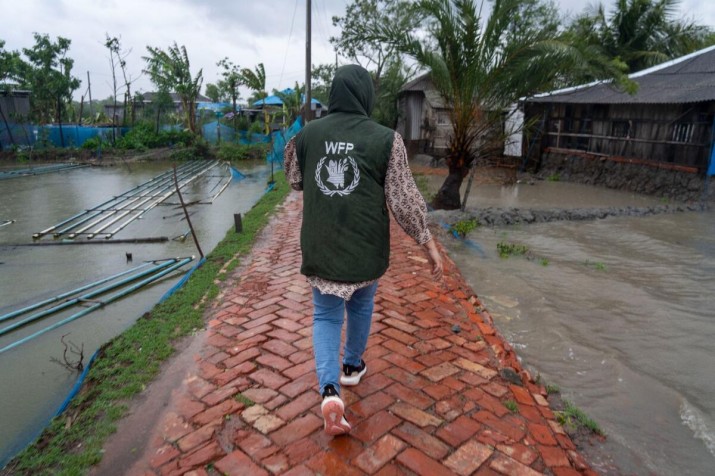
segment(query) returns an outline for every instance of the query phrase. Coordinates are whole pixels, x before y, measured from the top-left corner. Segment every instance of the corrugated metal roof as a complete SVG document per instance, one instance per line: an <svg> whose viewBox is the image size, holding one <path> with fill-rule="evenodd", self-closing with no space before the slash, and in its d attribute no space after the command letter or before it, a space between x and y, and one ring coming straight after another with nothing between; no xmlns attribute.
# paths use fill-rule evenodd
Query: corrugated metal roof
<svg viewBox="0 0 715 476"><path fill-rule="evenodd" d="M406 83L400 90L400 94L407 91L422 91L426 89L430 89L434 87L431 83L430 73L427 72Z"/></svg>
<svg viewBox="0 0 715 476"><path fill-rule="evenodd" d="M634 96L617 90L612 84L604 82L596 82L539 95L526 99L527 102L550 103L627 104L676 104L715 101L715 45L691 54L630 75L631 79L640 85L638 91Z"/></svg>

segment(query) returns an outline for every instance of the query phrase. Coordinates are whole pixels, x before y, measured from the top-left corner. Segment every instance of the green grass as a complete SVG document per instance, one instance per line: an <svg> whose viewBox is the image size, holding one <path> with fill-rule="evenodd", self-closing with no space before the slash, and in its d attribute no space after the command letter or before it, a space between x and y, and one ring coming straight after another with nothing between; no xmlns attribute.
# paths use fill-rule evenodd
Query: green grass
<svg viewBox="0 0 715 476"><path fill-rule="evenodd" d="M219 288L216 283L239 264L236 255L243 256L250 251L260 230L265 226L278 204L282 203L290 189L281 171L275 175L276 185L273 191L264 195L243 219L243 233L237 234L232 229L207 257L207 261L196 271L182 288L142 317L128 330L101 348L98 357L89 371L82 389L62 415L53 419L38 440L15 458L1 474L52 475L82 475L101 460L103 443L116 430L115 423L127 413L129 400L140 392L158 375L161 363L174 354L176 341L204 327L203 314L207 304L219 294Z"/></svg>
<svg viewBox="0 0 715 476"><path fill-rule="evenodd" d="M497 242L497 248L500 258L507 258L511 256L518 256L525 255L529 251L527 246L513 243L505 242Z"/></svg>
<svg viewBox="0 0 715 476"><path fill-rule="evenodd" d="M451 225L450 231L455 232L464 238L469 232L475 229L479 226L479 222L474 218L467 220L461 220Z"/></svg>
<svg viewBox="0 0 715 476"><path fill-rule="evenodd" d="M503 402L504 406L511 412L514 413L518 413L519 411L517 403L513 400L507 400Z"/></svg>
<svg viewBox="0 0 715 476"><path fill-rule="evenodd" d="M558 393L560 392L560 388L556 385L551 384L547 384L545 387L548 395Z"/></svg>
<svg viewBox="0 0 715 476"><path fill-rule="evenodd" d="M242 404L247 408L252 406L256 404L251 399L247 397L242 394L237 394L234 398L235 398L235 400Z"/></svg>
<svg viewBox="0 0 715 476"><path fill-rule="evenodd" d="M602 262L597 262L599 261L593 262L589 260L586 260L584 263L585 266L590 267L596 270L601 271L606 271L607 269L606 265Z"/></svg>
<svg viewBox="0 0 715 476"><path fill-rule="evenodd" d="M426 175L420 174L414 174L413 177L415 181L417 187L420 192L427 203L431 203L435 197L435 193L431 192L429 184L429 180Z"/></svg>
<svg viewBox="0 0 715 476"><path fill-rule="evenodd" d="M549 265L549 260L546 258L541 258L539 262L540 262L541 265L545 267Z"/></svg>
<svg viewBox="0 0 715 476"><path fill-rule="evenodd" d="M546 180L552 182L556 182L560 181L560 174L558 173L554 173L546 178Z"/></svg>
<svg viewBox="0 0 715 476"><path fill-rule="evenodd" d="M584 428L598 435L604 435L603 431L596 422L585 414L582 410L578 408L569 401L564 399L564 411L554 411L558 422L568 431L573 432L577 431L581 428Z"/></svg>

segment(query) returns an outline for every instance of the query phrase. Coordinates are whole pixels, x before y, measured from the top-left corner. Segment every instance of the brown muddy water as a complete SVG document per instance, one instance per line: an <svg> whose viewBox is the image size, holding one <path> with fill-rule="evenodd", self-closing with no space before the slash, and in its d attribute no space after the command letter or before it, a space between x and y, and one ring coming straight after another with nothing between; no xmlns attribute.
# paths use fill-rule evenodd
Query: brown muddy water
<svg viewBox="0 0 715 476"><path fill-rule="evenodd" d="M9 219L16 222L0 228L0 316L10 312L137 266L148 260L198 255L190 234L183 242L170 239L187 233L189 228L181 210L174 205L158 206L117 234L114 239L167 236L171 241L155 244L120 244L25 247L7 246L11 244L32 243L32 235L84 210L89 209L170 169L171 163L145 162L111 167L96 167L0 181L0 224ZM53 361L63 359L64 345L59 341L64 334L65 340L83 348L86 363L99 347L128 328L161 298L195 262L131 295L0 355L0 467L39 433L67 397L78 378L77 372L67 370ZM264 193L271 170L262 162L236 165L248 177L234 182L211 204L190 206L190 217L204 253L209 253L234 225L233 213L246 213ZM204 200L213 196L227 177L228 169L222 166L213 169L181 191L185 202ZM73 313L77 309L57 317L44 319L0 337L0 349L35 332L52 322ZM132 253L132 263L127 262L126 253ZM179 202L174 194L167 202Z"/></svg>
<svg viewBox="0 0 715 476"><path fill-rule="evenodd" d="M594 221L560 222L477 229L468 234L469 243L447 238L443 240L452 259L490 311L502 335L514 346L524 365L549 384L557 385L563 394L595 420L607 434L604 453L591 461L597 470L605 474L712 475L715 462L715 211L666 214L643 217L613 217ZM482 185L472 190L469 207L516 207L523 208L633 206L646 206L659 203L652 198L582 185L536 181L535 185L506 186ZM530 249L531 259L519 257L500 258L496 250L499 242L521 243ZM433 176L430 184L437 189L442 179Z"/></svg>

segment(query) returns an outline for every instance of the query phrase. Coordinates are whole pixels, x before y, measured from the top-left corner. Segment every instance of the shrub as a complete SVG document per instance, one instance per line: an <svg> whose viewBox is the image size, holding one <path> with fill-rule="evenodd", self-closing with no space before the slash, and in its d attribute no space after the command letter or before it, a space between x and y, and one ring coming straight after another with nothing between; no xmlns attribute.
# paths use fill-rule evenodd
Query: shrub
<svg viewBox="0 0 715 476"><path fill-rule="evenodd" d="M86 140L81 146L82 149L88 150L92 150L96 149L100 147L106 147L110 145L105 142L101 136L94 136Z"/></svg>
<svg viewBox="0 0 715 476"><path fill-rule="evenodd" d="M264 143L252 144L241 144L228 142L220 143L216 154L219 159L230 161L236 161L252 159L264 159L269 145Z"/></svg>
<svg viewBox="0 0 715 476"><path fill-rule="evenodd" d="M497 248L500 258L507 258L510 256L525 255L528 251L528 247L524 245L514 244L516 243L499 242L497 244Z"/></svg>
<svg viewBox="0 0 715 476"><path fill-rule="evenodd" d="M192 145L188 146L181 145L176 151L172 152L170 158L173 160L196 160L210 158L213 156L211 149L207 141L200 138L195 138Z"/></svg>
<svg viewBox="0 0 715 476"><path fill-rule="evenodd" d="M250 134L264 134L265 130L264 124L261 121L257 120L252 123L251 124L248 130Z"/></svg>
<svg viewBox="0 0 715 476"><path fill-rule="evenodd" d="M474 218L468 220L462 220L455 223L451 225L450 230L457 233L462 237L464 237L471 231L479 226L478 221Z"/></svg>

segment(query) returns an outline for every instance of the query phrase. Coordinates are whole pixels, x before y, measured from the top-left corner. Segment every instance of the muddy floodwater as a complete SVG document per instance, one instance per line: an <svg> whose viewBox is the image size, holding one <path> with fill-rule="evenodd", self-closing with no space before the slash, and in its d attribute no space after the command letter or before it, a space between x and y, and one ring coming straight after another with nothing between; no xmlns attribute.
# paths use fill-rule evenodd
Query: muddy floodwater
<svg viewBox="0 0 715 476"><path fill-rule="evenodd" d="M604 474L710 475L715 467L715 239L715 211L662 214L644 217L614 217L591 221L549 223L476 229L468 235L469 243L447 238L443 239L453 260L492 314L501 334L514 346L525 365L591 416L608 435L605 452L591 462ZM539 182L508 187L487 185L475 187L468 206L539 208L564 207L645 206L658 202L652 198L575 184ZM500 258L497 252L497 242L521 243L530 249L530 259L519 257ZM441 181L434 177L434 187Z"/></svg>
<svg viewBox="0 0 715 476"><path fill-rule="evenodd" d="M171 169L171 163L144 162L110 167L91 167L56 173L0 181L0 222L15 220L10 224L0 227L0 316L140 265L145 261L198 255L176 195L129 225L112 239L168 237L169 241L161 243L130 243L97 245L15 246L9 245L32 243L32 235L76 214L94 207ZM66 334L65 340L83 348L86 363L99 347L128 328L161 298L195 262L167 277L99 310L31 340L0 355L0 464L23 447L42 430L67 397L78 376L55 362L63 359L64 346L59 340ZM247 176L242 180L234 180L212 204L196 204L189 207L190 217L203 252L208 254L234 225L234 214L247 212L263 194L270 176L270 169L263 162L234 165ZM231 174L224 165L211 170L181 191L185 202L206 201L215 195ZM35 332L64 315L28 325L8 334L0 335L0 349ZM52 236L44 238L40 242L53 242ZM128 252L133 257L130 263L127 259Z"/></svg>

